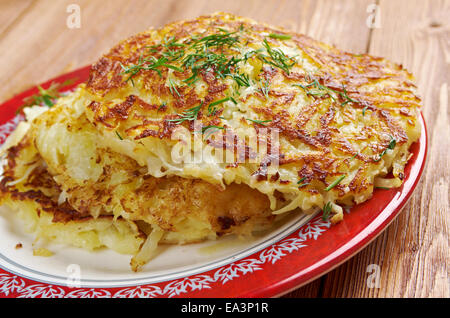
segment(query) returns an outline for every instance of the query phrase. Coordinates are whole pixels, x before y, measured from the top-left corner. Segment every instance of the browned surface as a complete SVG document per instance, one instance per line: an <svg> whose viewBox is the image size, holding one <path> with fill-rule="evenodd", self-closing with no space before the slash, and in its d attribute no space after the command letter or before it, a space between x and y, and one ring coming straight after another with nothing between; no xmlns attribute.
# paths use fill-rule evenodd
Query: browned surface
<svg viewBox="0 0 450 318"><path fill-rule="evenodd" d="M208 51L226 56L227 61L242 59L242 48L254 49L246 58L258 66L258 76L251 75L251 79L259 81L265 76L268 91L265 97L259 90L243 97L233 97L259 115L259 119L271 122L263 125L278 130L282 138L303 149L314 149L314 155L303 152L288 155L281 146L278 161L281 165L288 164L295 166L300 178L305 177L308 184L302 191L330 185L330 177L342 174L342 170L348 170L348 160L355 154L362 163L359 172L351 182L349 194L344 185L337 185L332 191L339 192L339 200L346 200L350 196L364 195L372 185L366 176L373 169L379 169L379 162L389 143L385 136L392 135L398 145L408 142L407 129L415 130L417 109L420 103L409 73L400 66L378 57L344 52L301 34L280 30L248 18L222 13L217 13L169 24L161 28L143 31L117 44L94 64L85 87L95 101L89 102L88 116L96 126L120 131L123 138L137 140L149 137L170 140L173 131L184 125L193 130L192 121L181 120L177 114L188 111L194 106L203 107L195 117L205 127L213 123L226 131L227 136L234 133L227 125L229 121L221 119L222 109L210 114L206 111L209 104L232 94L232 89L224 79L232 73L241 72L234 66L228 66L226 70L219 70L217 66L195 68L182 63L205 50L201 41L191 37L205 38L212 35L225 35L222 30L229 30L230 34L224 37L232 44L209 47ZM268 48L275 49L283 43L301 50L305 55L302 59L319 70L305 76L305 68L299 63L292 62L291 68L284 69L266 62ZM328 90L313 98L311 105L294 116L290 115L295 97L305 94L305 86L320 85ZM206 95L202 98L194 85L182 84L173 89L166 85L167 79L178 82L193 78L204 79ZM340 130L340 118L351 124L364 112L367 119L363 129L350 132ZM246 143L236 135L231 138L225 137L223 142L209 142L211 146L224 149L239 146ZM165 60L166 65L124 74L124 67L148 66L158 59ZM148 105L142 98L152 96L165 102L168 111L160 111L158 105ZM267 180L267 163L263 159L256 173L259 181ZM291 37L283 40L266 37L267 32L287 34ZM176 59L166 59L168 51L176 53ZM261 104L248 100L250 95L261 100ZM255 149L250 149L244 152L247 159ZM242 121L241 126L260 126ZM331 89L335 95L331 102L329 94ZM307 175L303 175L299 169L307 169ZM417 135L410 136L410 144ZM119 96L124 96L120 101L116 101ZM292 88L294 84L302 87Z"/></svg>
<svg viewBox="0 0 450 318"><path fill-rule="evenodd" d="M87 181L80 185L74 183L68 188L64 189L57 184L48 170L44 160L40 157L30 141L27 134L19 144L8 149L6 153L7 162L3 167L3 178L0 183L0 205L9 200L33 203L39 216L41 209L53 215L52 221L64 223L75 220L88 220L92 218L93 210L107 206L110 201L119 195L113 195L116 186L110 184L114 171L126 172L129 177L122 185L136 182L139 186L129 188L120 201L128 215L127 221L144 220L157 225L165 231L182 232L179 219L184 218L197 221L211 228L212 233L221 236L231 233L245 234L251 232L255 225L266 226L272 223L275 217L271 212L268 197L244 184L232 183L223 190L202 180L181 178L177 176L154 178L141 171L134 161L124 156L115 158L119 161L104 165L102 177L92 183ZM38 164L22 183L10 185L9 182L20 179L23 174L22 168L34 164ZM66 190L71 198L62 204L58 203L62 189ZM99 152L96 156L103 159L108 158L110 154ZM112 211L102 210L101 216L110 216ZM126 195L130 192L136 194L132 196ZM68 182L60 183L66 186ZM193 241L201 239L197 237Z"/></svg>
<svg viewBox="0 0 450 318"><path fill-rule="evenodd" d="M409 1L404 0L378 1L275 1L170 0L164 1L132 1L110 0L106 7L103 1L63 1L41 0L29 1L1 0L0 5L0 48L2 55L0 62L0 100L4 100L27 87L65 72L96 61L98 57L119 41L150 26L158 27L170 21L192 18L217 11L225 11L249 17L308 35L354 53L369 53L385 57L403 65L416 76L429 134L429 153L427 167L415 193L401 214L383 234L352 259L319 279L287 295L293 297L450 297L449 278L449 182L450 176L449 143L448 76L450 59L448 18L450 11L450 1ZM68 29L66 8L69 3L77 3L81 6L82 20L81 29ZM370 29L366 25L368 4L379 2L381 28ZM371 263L380 267L380 288L369 288L367 283L370 273L367 268Z"/></svg>

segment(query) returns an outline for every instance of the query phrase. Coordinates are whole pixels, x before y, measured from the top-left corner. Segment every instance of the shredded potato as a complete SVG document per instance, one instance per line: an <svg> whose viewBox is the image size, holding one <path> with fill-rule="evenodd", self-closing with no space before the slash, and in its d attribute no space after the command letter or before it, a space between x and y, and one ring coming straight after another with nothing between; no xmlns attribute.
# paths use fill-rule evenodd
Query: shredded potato
<svg viewBox="0 0 450 318"><path fill-rule="evenodd" d="M130 266L136 272L155 256L158 244L183 244L216 239L224 235L250 236L253 231L270 228L276 219L291 213L313 213L326 210L331 223L338 223L344 218L342 206L349 206L371 199L374 187L401 187L410 147L420 136L418 117L420 106L411 74L398 65L381 58L347 53L305 36L225 13L219 13L190 21L181 21L143 32L121 42L94 64L88 80L66 96L60 98L52 108L38 107L25 108L27 120L21 123L0 150L6 159L0 187L0 202L11 206L25 220L26 228L41 238L90 250L106 247L132 256Z"/></svg>
<svg viewBox="0 0 450 318"><path fill-rule="evenodd" d="M379 177L381 178L376 178L375 181L374 185L375 187L388 188L396 188L401 186L402 184L402 180L399 179L401 178L393 178L389 179L387 178L383 178Z"/></svg>

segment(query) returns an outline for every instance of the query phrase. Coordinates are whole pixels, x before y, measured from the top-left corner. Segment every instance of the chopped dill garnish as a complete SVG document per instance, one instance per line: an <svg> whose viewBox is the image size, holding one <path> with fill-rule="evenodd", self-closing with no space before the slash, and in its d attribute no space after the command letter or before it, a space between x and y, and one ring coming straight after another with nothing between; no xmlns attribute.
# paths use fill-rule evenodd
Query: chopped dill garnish
<svg viewBox="0 0 450 318"><path fill-rule="evenodd" d="M369 106L367 105L363 108L362 113L362 115L365 116L365 113Z"/></svg>
<svg viewBox="0 0 450 318"><path fill-rule="evenodd" d="M190 75L186 78L182 82L189 86L197 82L205 72L213 72L218 79L232 78L236 84L235 89L238 95L240 87L251 87L252 80L249 75L241 70L240 66L253 57L257 58L263 62L278 68L287 73L296 62L293 57L287 56L282 50L271 47L265 38L262 43L262 48L255 50L241 50L245 44L240 42L240 37L243 30L242 24L237 31L233 32L220 28L213 34L192 36L186 40L178 42L174 36L165 38L158 44L145 47L147 51L141 54L135 64L126 65L120 64L122 70L121 75L128 75L124 78L125 82L131 81L132 85L135 86L135 77L140 71L151 70L156 72L162 78L163 72L168 69L181 73L190 70ZM199 108L198 106L176 115L181 117L170 121L181 123L183 121L196 119ZM208 107L209 115L214 114L216 110L215 106L223 102L230 100L237 104L233 97L228 97L222 100L211 103ZM169 91L174 95L181 96L173 79L168 78ZM261 91L267 99L269 91L269 83L267 81L261 85ZM291 36L273 33L269 37L281 39L286 39ZM254 122L262 125L269 121L252 120Z"/></svg>
<svg viewBox="0 0 450 318"><path fill-rule="evenodd" d="M396 144L396 139L395 141L394 137L390 136L391 138L391 140L388 146L388 149L393 150L395 148Z"/></svg>
<svg viewBox="0 0 450 318"><path fill-rule="evenodd" d="M240 60L245 62L243 63L245 63L253 56L257 56L259 52L260 53L264 51L265 50L261 48L257 50L252 50L245 52Z"/></svg>
<svg viewBox="0 0 450 318"><path fill-rule="evenodd" d="M232 102L236 105L238 104L236 100L231 96L229 97Z"/></svg>
<svg viewBox="0 0 450 318"><path fill-rule="evenodd" d="M194 52L186 55L183 59L183 66L190 69L192 72L192 76L184 80L187 84L191 85L197 81L200 71L213 70L221 79L232 74L232 70L241 61L234 56L228 58L223 52L224 48L229 48L239 46L239 36L235 35L236 32L231 33L223 29L218 29L222 32L219 34L214 34L206 36L200 38L196 37L192 38L193 43L189 46L189 50L193 48Z"/></svg>
<svg viewBox="0 0 450 318"><path fill-rule="evenodd" d="M296 183L299 184L305 180L306 178L307 177L303 177Z"/></svg>
<svg viewBox="0 0 450 318"><path fill-rule="evenodd" d="M218 29L223 33L219 34L213 34L196 39L194 39L194 43L190 46L195 48L203 45L207 48L225 46L231 47L235 45L239 42L239 37L237 36L232 36L237 33L235 32L231 33L226 30L222 29Z"/></svg>
<svg viewBox="0 0 450 318"><path fill-rule="evenodd" d="M303 183L303 182L306 178L307 177L303 177L296 183L298 184L298 188L301 188L305 186L311 184L309 183Z"/></svg>
<svg viewBox="0 0 450 318"><path fill-rule="evenodd" d="M345 106L346 104L351 102L353 103L357 103L359 102L349 97L346 90L345 86L342 83L342 86L343 92L337 92L343 97L344 101L345 102L341 103L341 106Z"/></svg>
<svg viewBox="0 0 450 318"><path fill-rule="evenodd" d="M266 100L269 96L270 87L270 83L269 80L265 80L264 82L260 81L260 89L262 93L265 96Z"/></svg>
<svg viewBox="0 0 450 318"><path fill-rule="evenodd" d="M210 137L213 133L219 130L223 130L225 128L220 126L214 125L209 125L207 126L202 127L202 133L204 134L203 138L206 139ZM204 133L207 132L206 134Z"/></svg>
<svg viewBox="0 0 450 318"><path fill-rule="evenodd" d="M331 93L331 92L336 93L335 91L319 83L320 82L316 79L315 78L312 82L306 85L298 84L293 84L293 86L297 86L301 88L306 92L307 96L322 97L326 96L327 95L334 101L335 99Z"/></svg>
<svg viewBox="0 0 450 318"><path fill-rule="evenodd" d="M138 64L133 64L128 66L124 66L121 62L120 65L124 71L120 75L129 74L129 75L125 82L131 81L133 86L135 86L134 79L133 81L134 76L138 74L142 70L152 70L157 72L160 77L162 77L162 71L158 68L165 67L174 70L178 72L183 72L182 68L166 63L169 62L168 57L163 56L158 59L156 57L152 56L144 58L142 54L141 54L138 61Z"/></svg>
<svg viewBox="0 0 450 318"><path fill-rule="evenodd" d="M269 56L261 54L257 54L259 58L266 63L279 68L283 70L285 73L289 74L289 69L293 66L295 65L295 61L293 57L289 57L282 51L278 49L271 48L269 44L265 38L263 41L263 45L266 50L266 51Z"/></svg>
<svg viewBox="0 0 450 318"><path fill-rule="evenodd" d="M326 188L325 187L325 191L329 191L339 184L346 176L347 175L342 175L338 178Z"/></svg>
<svg viewBox="0 0 450 318"><path fill-rule="evenodd" d="M211 103L208 107L208 115L213 115L215 114L217 110L215 106L219 105L220 104L229 101L231 101L236 104L238 103L234 100L235 99L231 97L227 97L222 99L221 99Z"/></svg>
<svg viewBox="0 0 450 318"><path fill-rule="evenodd" d="M326 203L323 209L323 213L322 218L323 221L328 221L331 214L332 209L332 205L330 200L329 202Z"/></svg>
<svg viewBox="0 0 450 318"><path fill-rule="evenodd" d="M288 40L292 38L292 36L291 35L279 34L275 33L271 33L270 32L269 37L276 39L284 40Z"/></svg>
<svg viewBox="0 0 450 318"><path fill-rule="evenodd" d="M376 162L380 161L382 157L386 154L387 150L392 150L394 149L396 145L396 141L394 137L392 136L390 136L391 139L386 149L385 149L380 153L379 158L374 161Z"/></svg>
<svg viewBox="0 0 450 318"><path fill-rule="evenodd" d="M257 120L246 118L247 121L250 121L260 125L266 126L266 124L265 123L273 121L271 120Z"/></svg>
<svg viewBox="0 0 450 318"><path fill-rule="evenodd" d="M173 82L171 78L168 79L169 85L169 89L172 95L174 95L174 93L180 97L181 97L181 96L176 87L178 86Z"/></svg>
<svg viewBox="0 0 450 318"><path fill-rule="evenodd" d="M343 100L340 106L344 106L350 102L355 103L359 103L358 101L353 99L349 97L346 89L343 83L342 86L342 92L328 87L319 83L318 79L314 79L312 82L306 85L298 84L293 84L293 86L297 86L301 88L306 92L307 96L322 97L327 95L334 101L336 100L334 96L330 93L333 93L338 96L340 96Z"/></svg>
<svg viewBox="0 0 450 318"><path fill-rule="evenodd" d="M238 74L240 73L232 74L230 72L229 76L230 76L235 80L238 85L238 87L242 87L243 86L248 87L250 86L250 82L249 77L247 74Z"/></svg>
<svg viewBox="0 0 450 318"><path fill-rule="evenodd" d="M208 130L211 129L219 129L221 130L225 128L220 126L214 125L206 125L208 126L203 126L202 129L202 133L203 133Z"/></svg>
<svg viewBox="0 0 450 318"><path fill-rule="evenodd" d="M159 111L163 108L167 106L167 102L163 102L158 108L157 111Z"/></svg>
<svg viewBox="0 0 450 318"><path fill-rule="evenodd" d="M200 110L203 105L203 100L200 105L196 106L186 110L182 113L181 114L177 114L180 118L172 119L168 119L165 121L173 122L177 122L175 123L180 124L184 122L185 121L192 121L197 120L198 114Z"/></svg>
<svg viewBox="0 0 450 318"><path fill-rule="evenodd" d="M39 93L25 98L23 100L24 104L16 110L16 114L20 113L23 109L23 108L32 106L37 105L45 105L49 107L54 106L56 100L62 96L59 90L63 87L68 86L74 83L76 79L70 79L60 83L56 82L52 82L49 87L45 89L38 85L37 86Z"/></svg>
<svg viewBox="0 0 450 318"><path fill-rule="evenodd" d="M115 132L116 134L120 140L123 140L123 138L116 130Z"/></svg>
<svg viewBox="0 0 450 318"><path fill-rule="evenodd" d="M36 86L38 87L40 94L35 101L40 101L44 103L46 105L50 107L54 105L53 99L56 97L50 95L48 90L44 90L40 85Z"/></svg>

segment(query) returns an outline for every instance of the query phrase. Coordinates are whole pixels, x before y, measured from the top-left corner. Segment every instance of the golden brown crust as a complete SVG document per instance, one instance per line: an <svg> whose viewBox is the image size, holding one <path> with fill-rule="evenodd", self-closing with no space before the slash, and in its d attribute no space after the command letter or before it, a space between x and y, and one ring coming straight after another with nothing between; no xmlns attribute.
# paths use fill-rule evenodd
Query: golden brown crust
<svg viewBox="0 0 450 318"><path fill-rule="evenodd" d="M7 163L4 167L4 176L0 182L0 198L21 201L35 202L41 210L53 215L52 223L66 223L70 221L85 221L93 218L94 210L100 209L100 218L113 218L112 210L115 200L119 199L128 221L140 221L144 220L150 224L155 224L167 232L178 232L180 220L191 218L207 225L218 236L231 233L249 233L255 224L262 225L269 225L274 217L270 211L267 197L243 184L232 184L224 189L199 180L171 177L155 178L145 174L133 160L106 151L101 157L102 160L112 160L103 167L103 175L95 182L85 182L81 185L71 186L69 181L60 186L46 168L42 159L38 154L31 162L24 159L33 147L27 135L17 146L9 148L7 152ZM8 185L21 177L16 170L19 166L30 166L34 163L39 163L20 184ZM137 183L137 185L130 188L130 192L121 196L116 193L118 186ZM127 178L119 185L111 182L116 172L124 172ZM68 199L58 203L63 188L67 192Z"/></svg>
<svg viewBox="0 0 450 318"><path fill-rule="evenodd" d="M206 106L212 102L230 96L230 83L216 75L215 69L201 70L199 75L205 87L200 96L194 86L181 84L175 90L167 86L168 77L180 83L193 75L193 71L178 61L173 64L183 72L163 67L153 70L140 70L133 78L141 96L127 93L132 85L127 79L130 74L124 74L123 66L136 65L142 56L160 58L164 48L165 39L172 37L179 43L191 43L193 37L201 37L219 33L224 29L239 36L239 43L258 49L262 48L264 39L273 49L285 45L298 51L302 58L288 72L268 64L262 64L255 77L272 86L265 96L260 89L236 99L262 120L268 122L264 126L278 130L281 137L291 144L314 152L314 160L324 167L331 159L337 162L320 171L313 170L311 179L322 180L327 187L326 177L336 175L347 164L347 159L354 156L362 162L378 166L379 158L388 145L391 137L400 146L408 142L408 135L406 130L417 126L417 110L420 100L415 94L415 86L412 82L412 76L400 66L380 58L365 54L359 55L344 52L303 35L290 32L224 13L204 16L192 21L182 21L170 24L160 29L143 32L123 41L104 56L93 67L86 87L94 100L90 107L93 113L93 121L109 129L119 129L132 139L156 138L169 140L173 131L178 125L171 120L178 118L180 113L203 103L197 117L204 127L211 125L229 128L228 122L222 118L225 106L213 114L208 114ZM278 158L281 164L296 163L297 169L303 167L310 154L289 154L282 148ZM335 93L331 101L329 95L314 96L297 85L305 86L315 82ZM361 113L365 113L367 125L349 134L343 132L341 120L348 124L360 121ZM220 48L227 57L240 54L231 47ZM301 99L307 99L306 104L296 113L291 113ZM287 40L269 37L271 33L286 35L291 37ZM267 181L267 176L260 174L265 165L261 162L258 179ZM241 126L254 126L257 130L262 125L243 121ZM144 98L157 99L163 107L159 108L157 103L144 102ZM310 73L306 72L301 63L305 63L315 70ZM209 143L212 147L224 148L227 143ZM192 121L180 123L192 131ZM179 52L182 47L172 47L173 52ZM237 167L240 163L230 163L228 167ZM246 159L252 150L246 149ZM115 102L118 97L123 102Z"/></svg>
<svg viewBox="0 0 450 318"><path fill-rule="evenodd" d="M58 235L77 241L81 237L65 235L73 229L77 233L95 224L91 233L99 231L89 243L83 238L77 244L91 248L104 245L137 254L131 262L133 269L149 260L157 242L184 244L229 234L247 235L258 229L272 226L277 214L298 210L309 213L324 209L333 223L343 219L343 205L350 206L369 199L376 184L399 186L404 178L403 170L409 158L409 147L421 135L418 120L420 99L416 96L411 74L398 65L377 57L347 53L305 36L225 13L219 13L189 21L175 22L157 30L152 29L123 40L93 65L87 81L49 110L31 109L27 132L17 129L18 135L10 141L0 187L0 201L24 209L47 225L56 225ZM212 136L205 133L211 128L223 133ZM187 149L186 156L177 157L177 151ZM107 237L100 245L99 236ZM122 230L116 228L119 218ZM144 233L148 236L142 245Z"/></svg>

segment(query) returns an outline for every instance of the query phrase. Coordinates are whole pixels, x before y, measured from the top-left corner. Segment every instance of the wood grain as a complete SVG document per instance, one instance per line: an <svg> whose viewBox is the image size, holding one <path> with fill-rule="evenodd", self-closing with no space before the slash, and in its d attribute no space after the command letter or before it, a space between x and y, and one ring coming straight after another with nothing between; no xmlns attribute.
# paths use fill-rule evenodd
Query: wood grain
<svg viewBox="0 0 450 318"><path fill-rule="evenodd" d="M359 52L364 51L368 38L369 30L364 28L365 8L370 1L363 0L352 6L333 1L270 1L174 0L168 1L144 0L125 1L121 0L109 0L107 6L103 1L71 0L36 0L32 1L7 1L1 4L1 9L0 46L4 58L0 59L0 100L4 100L28 87L68 71L94 62L118 41L152 26L157 27L173 21L192 18L217 11L224 11L246 16L308 34L318 39L337 44L344 49ZM70 3L80 4L81 12L81 29L69 29L66 25L67 14L66 9ZM353 37L344 36L355 29L363 29ZM320 23L321 19L326 19L330 23L325 25Z"/></svg>
<svg viewBox="0 0 450 318"><path fill-rule="evenodd" d="M412 198L401 214L384 233L357 255L336 269L311 283L288 294L283 297L449 297L449 173L450 169L449 154L450 143L448 98L450 53L449 48L449 1L363 0L359 1L345 0L302 0L298 1L258 0L165 0L117 0L99 1L77 0L1 0L0 5L0 70L0 100L5 100L26 88L73 69L90 64L120 40L151 26L158 27L172 21L192 18L217 11L224 11L249 17L308 35L354 53L368 52L401 63L416 75L420 94L423 99L423 111L428 125L430 146L427 167L421 182ZM81 9L81 29L69 29L66 24L67 5L77 3ZM366 23L369 16L368 7L374 4L379 4L381 28L370 29ZM367 269L372 263L380 267L379 288L369 288L367 283L370 275Z"/></svg>
<svg viewBox="0 0 450 318"><path fill-rule="evenodd" d="M21 16L28 10L31 8L32 0L22 1L18 2L13 0L6 0L1 2L0 3L0 22L1 20L0 29L0 36L2 36L15 26L15 22L20 20Z"/></svg>
<svg viewBox="0 0 450 318"><path fill-rule="evenodd" d="M449 190L450 170L449 145L450 141L448 97L449 83L449 37L450 25L448 19L450 15L450 3L446 1L381 1L379 4L381 12L381 28L373 30L370 45L369 53L385 57L402 64L416 76L420 95L424 101L422 111L428 124L429 142L429 150L427 166L423 177L412 198L401 214L381 236L354 258L325 277L323 297L450 297L449 264ZM369 274L365 270L370 263L380 265L380 288L369 288L366 283Z"/></svg>

